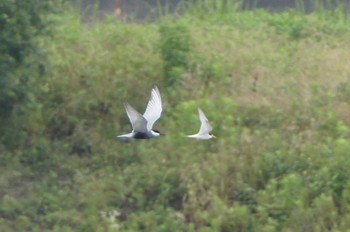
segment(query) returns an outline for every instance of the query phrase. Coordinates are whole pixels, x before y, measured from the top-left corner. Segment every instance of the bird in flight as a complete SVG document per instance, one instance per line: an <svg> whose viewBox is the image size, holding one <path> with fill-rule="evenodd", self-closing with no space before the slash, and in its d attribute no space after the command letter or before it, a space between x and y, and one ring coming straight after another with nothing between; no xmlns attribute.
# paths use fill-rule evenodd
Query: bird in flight
<svg viewBox="0 0 350 232"><path fill-rule="evenodd" d="M164 135L157 130L152 129L155 122L160 118L162 111L162 106L161 95L156 85L151 92L151 96L148 103L145 111L143 115L136 111L130 104L126 103L124 105L126 112L131 124L133 129L131 133L120 135L116 137L126 140L133 139L148 139Z"/></svg>
<svg viewBox="0 0 350 232"><path fill-rule="evenodd" d="M212 127L209 121L203 112L200 108L198 108L199 118L201 122L201 125L198 133L196 134L186 136L189 138L192 138L200 140L206 140L214 138L216 138L216 136L208 133L212 131Z"/></svg>

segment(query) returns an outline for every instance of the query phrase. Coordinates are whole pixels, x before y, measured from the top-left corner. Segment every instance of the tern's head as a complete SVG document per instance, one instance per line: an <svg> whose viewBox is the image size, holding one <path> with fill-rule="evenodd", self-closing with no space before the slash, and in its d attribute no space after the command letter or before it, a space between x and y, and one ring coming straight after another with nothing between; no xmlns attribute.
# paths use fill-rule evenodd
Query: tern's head
<svg viewBox="0 0 350 232"><path fill-rule="evenodd" d="M212 138L217 138L215 135L211 134L208 135Z"/></svg>
<svg viewBox="0 0 350 232"><path fill-rule="evenodd" d="M161 136L166 135L162 133L157 130L151 130L152 135L155 137Z"/></svg>

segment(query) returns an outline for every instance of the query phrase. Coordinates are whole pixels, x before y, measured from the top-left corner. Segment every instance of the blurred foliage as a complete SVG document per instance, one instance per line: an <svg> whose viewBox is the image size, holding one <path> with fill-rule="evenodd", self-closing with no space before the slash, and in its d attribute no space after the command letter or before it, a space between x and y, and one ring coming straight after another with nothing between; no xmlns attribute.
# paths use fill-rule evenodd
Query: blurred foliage
<svg viewBox="0 0 350 232"><path fill-rule="evenodd" d="M54 2L27 1L37 5L38 13L33 22L26 20L25 8L21 8L18 21L18 27L10 26L3 35L5 42L0 45L3 52L0 57L5 60L1 71L3 111L1 118L2 140L0 147L0 231L208 231L347 231L350 226L350 163L348 158L350 149L350 129L349 50L349 23L338 8L330 12L322 11L307 15L297 12L240 11L235 3L224 7L220 1L213 8L212 1L203 1L197 12L193 7L179 18L169 20L169 15L159 21L147 24L127 23L108 16L102 21L83 23L76 11L69 9L53 16L49 9ZM131 130L123 105L126 100L142 113L153 85L160 87L165 112L155 127L167 135L159 139L122 143L115 136ZM196 133L200 125L197 112L198 106L204 111L213 126L217 139L208 141L187 140L184 135ZM30 11L34 5L13 1L2 1L0 6L6 6L13 13L21 3ZM45 37L48 22L52 22L51 37ZM203 13L209 6L211 10L207 16ZM30 37L27 44L19 39ZM2 17L0 23L7 25Z"/></svg>
<svg viewBox="0 0 350 232"><path fill-rule="evenodd" d="M62 1L56 0L49 1L31 0L27 1L13 0L5 0L0 2L0 27L1 29L0 42L0 129L2 132L0 138L5 145L9 147L14 147L21 143L20 141L26 133L25 124L27 123L21 116L31 110L33 111L40 110L40 103L36 103L36 96L43 93L41 82L43 75L49 71L49 65L47 61L47 49L42 44L42 36L47 35L52 24L50 18L50 14L57 12Z"/></svg>
<svg viewBox="0 0 350 232"><path fill-rule="evenodd" d="M189 60L189 54L191 50L191 35L188 27L186 22L180 22L171 23L167 22L160 26L159 30L160 34L160 48L164 64L164 76L166 79L167 85L171 86L176 84L180 82L183 76L186 72L188 68Z"/></svg>

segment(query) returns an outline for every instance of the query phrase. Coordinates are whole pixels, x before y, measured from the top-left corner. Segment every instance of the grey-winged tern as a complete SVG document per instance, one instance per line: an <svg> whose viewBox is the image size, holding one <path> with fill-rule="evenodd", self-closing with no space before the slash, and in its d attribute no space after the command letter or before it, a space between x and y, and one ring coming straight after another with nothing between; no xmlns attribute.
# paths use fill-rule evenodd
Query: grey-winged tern
<svg viewBox="0 0 350 232"><path fill-rule="evenodd" d="M145 111L143 115L136 111L132 106L127 103L124 104L125 109L133 129L131 133L120 135L116 137L127 140L130 139L148 139L156 137L163 135L159 131L152 129L155 122L160 118L162 111L162 106L161 95L156 85L151 92L151 96L148 103Z"/></svg>

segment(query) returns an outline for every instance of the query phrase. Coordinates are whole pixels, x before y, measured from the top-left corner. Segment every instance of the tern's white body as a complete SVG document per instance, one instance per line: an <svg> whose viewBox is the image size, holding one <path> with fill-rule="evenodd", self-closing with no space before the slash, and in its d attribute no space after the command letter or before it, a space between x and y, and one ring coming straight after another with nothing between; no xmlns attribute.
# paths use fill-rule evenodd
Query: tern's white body
<svg viewBox="0 0 350 232"><path fill-rule="evenodd" d="M200 140L208 140L213 138L213 136L208 134L201 135L199 134L195 134L193 135L189 135L186 137L191 138L192 138Z"/></svg>
<svg viewBox="0 0 350 232"><path fill-rule="evenodd" d="M210 139L215 138L215 136L209 133L212 129L212 127L202 110L199 108L198 107L199 118L201 122L201 124L199 132L196 134L186 136L189 138L192 138L200 140L206 140Z"/></svg>
<svg viewBox="0 0 350 232"><path fill-rule="evenodd" d="M131 133L125 134L118 136L118 138L129 140L127 139L148 139L160 136L161 134L157 131L152 129L155 122L160 118L162 111L162 103L160 93L156 85L151 92L151 97L149 101L144 114L142 115L138 112L130 105L127 103L124 104L128 117L132 125L133 129Z"/></svg>

